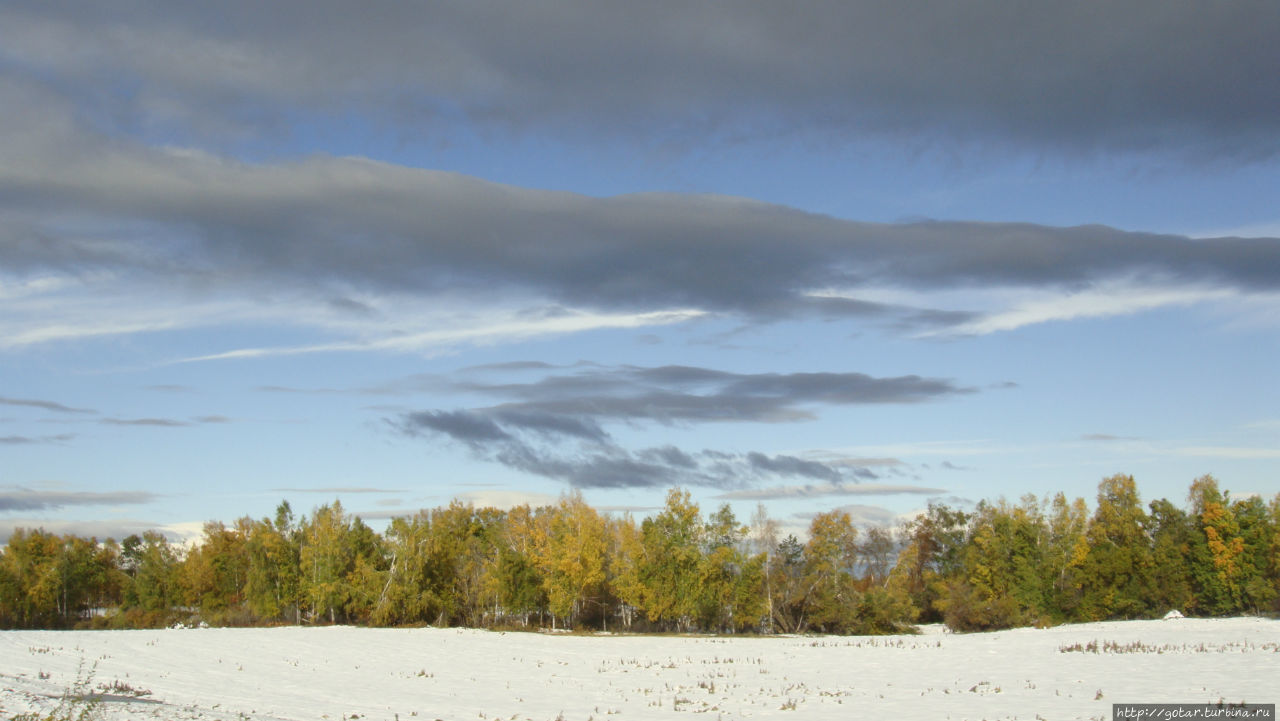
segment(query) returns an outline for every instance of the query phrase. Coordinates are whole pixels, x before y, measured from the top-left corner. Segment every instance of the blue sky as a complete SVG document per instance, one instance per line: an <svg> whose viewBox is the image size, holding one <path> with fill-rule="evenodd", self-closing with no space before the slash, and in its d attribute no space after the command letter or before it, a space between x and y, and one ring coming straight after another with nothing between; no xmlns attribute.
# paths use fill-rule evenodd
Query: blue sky
<svg viewBox="0 0 1280 721"><path fill-rule="evenodd" d="M966 507L983 498L1093 494L1103 476L1131 472L1146 497L1182 501L1191 479L1210 472L1237 495L1280 493L1280 204L1280 10L1265 3L1111 2L1047 6L970 1L927 3L669 5L603 2L404 4L223 3L203 9L144 2L90 8L18 1L0 10L0 535L21 526L116 537L151 527L189 534L205 521L268 516L282 498L303 512L335 499L373 523L459 498L481 504L545 503L576 487L597 507L646 515L673 484L687 487L707 511L729 501L744 521L760 502L790 530L801 530L814 512L844 507L862 523L892 523L934 501Z"/></svg>

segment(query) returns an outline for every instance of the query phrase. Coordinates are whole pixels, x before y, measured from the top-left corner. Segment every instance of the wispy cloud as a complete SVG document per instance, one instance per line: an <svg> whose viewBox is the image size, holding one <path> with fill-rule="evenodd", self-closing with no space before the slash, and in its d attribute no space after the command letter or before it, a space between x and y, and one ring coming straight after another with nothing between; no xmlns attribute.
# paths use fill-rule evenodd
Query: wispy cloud
<svg viewBox="0 0 1280 721"><path fill-rule="evenodd" d="M21 445L55 443L64 443L74 439L76 434L56 434L58 435L38 436L26 436L18 435L0 436L0 445Z"/></svg>
<svg viewBox="0 0 1280 721"><path fill-rule="evenodd" d="M98 422L105 425L142 427L177 428L208 424L223 424L232 422L231 418L220 415L204 415L185 420L181 419L149 417L139 418L122 418L114 417L102 418Z"/></svg>
<svg viewBox="0 0 1280 721"><path fill-rule="evenodd" d="M962 457L978 456L1024 450L999 444L991 439L971 439L962 440L923 441L866 446L856 446L833 449L836 453L859 457L868 457L885 456L896 458L931 457L941 456Z"/></svg>
<svg viewBox="0 0 1280 721"><path fill-rule="evenodd" d="M154 493L140 491L96 492L76 491L78 492L32 490L19 487L0 490L0 512L50 510L73 506L104 506L134 505L150 503L158 497Z"/></svg>
<svg viewBox="0 0 1280 721"><path fill-rule="evenodd" d="M60 413L75 414L95 414L97 411L90 409L70 407L57 402L47 400L0 397L0 405L38 408L44 410Z"/></svg>
<svg viewBox="0 0 1280 721"><path fill-rule="evenodd" d="M104 425L127 426L162 427L185 427L193 425L191 422L181 420L162 418L135 418L131 419L123 418L105 418L98 421Z"/></svg>
<svg viewBox="0 0 1280 721"><path fill-rule="evenodd" d="M405 493L407 489L390 489L370 487L348 486L324 486L320 487L280 487L268 489L272 492L291 493L326 494L394 494Z"/></svg>
<svg viewBox="0 0 1280 721"><path fill-rule="evenodd" d="M778 500L790 498L805 498L851 496L896 495L925 495L934 496L948 493L945 489L899 484L871 483L840 483L794 486L780 486L752 489L742 489L721 494L715 497L728 500Z"/></svg>
<svg viewBox="0 0 1280 721"><path fill-rule="evenodd" d="M554 318L501 320L465 327L425 330L407 333L401 331L385 336L363 340L295 346L245 348L180 359L171 363L189 363L331 353L413 353L418 354L438 352L463 344L476 345L513 341L534 336L548 336L611 328L635 328L679 323L702 316L703 312L676 310L634 314L598 314L577 312Z"/></svg>
<svg viewBox="0 0 1280 721"><path fill-rule="evenodd" d="M1078 292L1046 294L1042 297L1017 303L1013 307L977 316L973 319L947 328L923 331L920 335L984 335L992 333L1012 331L1022 327L1044 323L1119 316L1168 307L1176 307L1238 299L1239 294L1233 290L1218 288L1167 288L1107 284L1103 287Z"/></svg>
<svg viewBox="0 0 1280 721"><path fill-rule="evenodd" d="M1255 460L1280 459L1280 448L1269 447L1212 446L1202 445L1177 446L1173 452L1183 456L1240 460Z"/></svg>

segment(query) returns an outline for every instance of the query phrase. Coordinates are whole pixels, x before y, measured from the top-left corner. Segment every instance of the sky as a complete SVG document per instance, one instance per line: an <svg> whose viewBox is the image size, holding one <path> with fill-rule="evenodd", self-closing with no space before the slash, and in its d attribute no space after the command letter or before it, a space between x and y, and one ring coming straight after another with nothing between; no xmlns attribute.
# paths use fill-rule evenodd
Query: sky
<svg viewBox="0 0 1280 721"><path fill-rule="evenodd" d="M642 517L661 507L667 488L685 487L706 512L728 502L744 522L761 503L786 532L801 532L815 513L843 508L860 524L893 524L935 502L968 509L981 500L1093 496L1102 477L1132 473L1144 498L1184 502L1190 481L1209 472L1237 497L1280 493L1280 44L1280 4L1181 0L798 2L331 3L230 1L216 4L4 2L0 17L0 538L18 527L118 538L153 527L180 539L210 520L269 517L283 499L301 514L335 500L372 525L458 500L483 505L546 504L576 489L597 509Z"/></svg>

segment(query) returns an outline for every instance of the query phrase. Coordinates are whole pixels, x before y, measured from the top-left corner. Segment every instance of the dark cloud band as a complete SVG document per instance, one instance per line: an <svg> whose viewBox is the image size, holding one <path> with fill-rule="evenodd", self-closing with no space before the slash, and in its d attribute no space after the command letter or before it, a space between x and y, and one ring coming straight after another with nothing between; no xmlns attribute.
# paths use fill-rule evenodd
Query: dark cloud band
<svg viewBox="0 0 1280 721"><path fill-rule="evenodd" d="M7 3L0 17L0 41L10 65L37 77L52 75L85 115L129 133L160 129L208 139L280 134L284 120L301 111L334 116L356 112L406 132L438 132L460 121L494 130L623 137L666 146L754 135L809 134L836 143L862 138L992 140L1038 150L1172 151L1250 158L1274 155L1280 147L1279 7L1269 2L1199 2L1195 0L1087 0L1065 3L1012 3L996 0L831 3L748 0L727 5L599 0L594 2L405 4L383 3L363 13L337 2L221 2L215 19L204 7L154 1L90 8L52 3ZM125 78L129 92L110 92Z"/></svg>

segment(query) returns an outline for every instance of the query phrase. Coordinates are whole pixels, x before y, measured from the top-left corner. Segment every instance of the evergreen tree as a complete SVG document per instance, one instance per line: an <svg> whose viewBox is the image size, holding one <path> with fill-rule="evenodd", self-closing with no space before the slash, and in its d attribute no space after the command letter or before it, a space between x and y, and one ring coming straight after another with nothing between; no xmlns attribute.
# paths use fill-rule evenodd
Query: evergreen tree
<svg viewBox="0 0 1280 721"><path fill-rule="evenodd" d="M1271 563L1271 551L1279 530L1271 522L1270 514L1265 502L1255 495L1232 502L1230 510L1239 525L1239 537L1242 541L1241 576L1242 610L1257 614L1269 610L1275 602L1277 595Z"/></svg>
<svg viewBox="0 0 1280 721"><path fill-rule="evenodd" d="M122 554L128 565L131 581L125 589L124 600L126 608L137 608L154 618L169 611L178 604L180 597L178 577L180 558L178 553L161 534L155 531L145 531L141 537L134 535L126 538L122 546Z"/></svg>
<svg viewBox="0 0 1280 721"><path fill-rule="evenodd" d="M1237 612L1243 607L1243 583L1245 572L1244 540L1240 534L1240 527L1231 508L1229 495L1221 491L1215 478L1205 475L1194 480L1190 486L1189 497L1194 525L1190 555L1191 572L1196 586L1195 611L1209 615L1224 615Z"/></svg>
<svg viewBox="0 0 1280 721"><path fill-rule="evenodd" d="M981 630L1023 625L1039 620L1045 615L1044 589L1042 577L1044 543L1040 539L1049 536L1034 496L1027 496L1019 506L1011 507L1003 500L996 504L980 503L971 521L969 538L962 553L964 574L950 583L946 617L949 626L963 630Z"/></svg>
<svg viewBox="0 0 1280 721"><path fill-rule="evenodd" d="M1159 582L1153 586L1152 610L1157 613L1173 610L1191 610L1194 595L1190 565L1188 561L1194 530L1191 520L1184 511L1166 499L1160 499L1149 503L1148 529L1147 534L1151 538L1153 573Z"/></svg>
<svg viewBox="0 0 1280 721"><path fill-rule="evenodd" d="M1265 576L1270 582L1272 602L1271 611L1280 611L1280 492L1268 503L1268 526L1271 530L1269 547L1266 551Z"/></svg>

